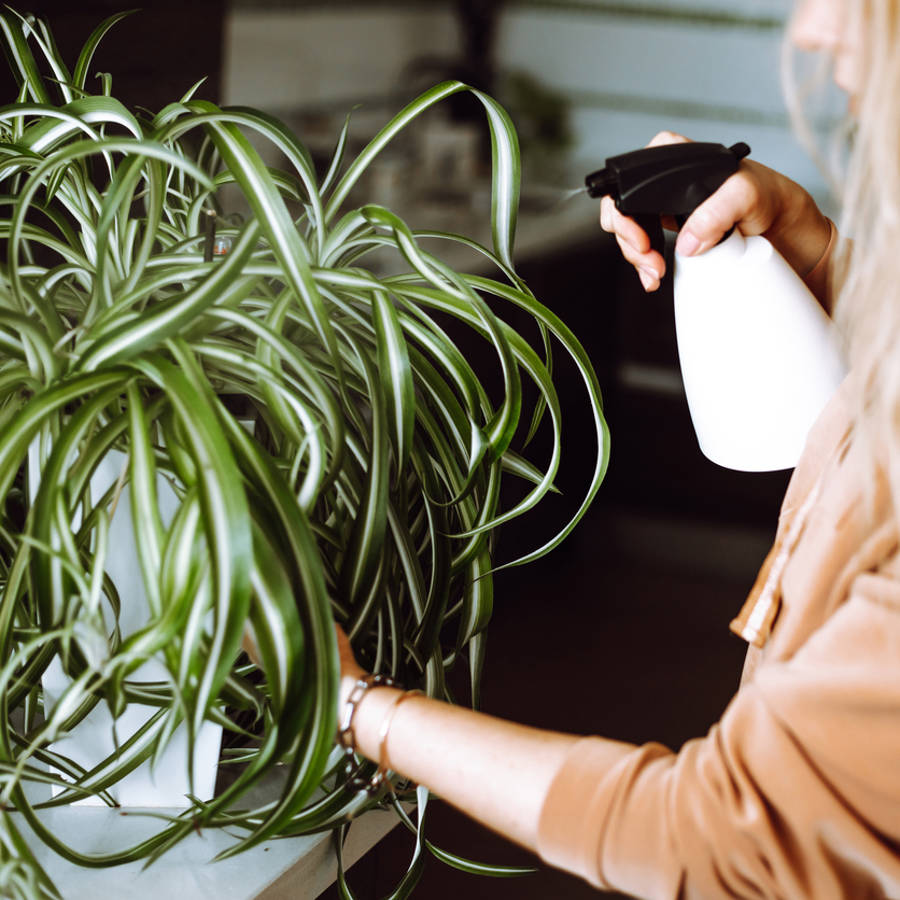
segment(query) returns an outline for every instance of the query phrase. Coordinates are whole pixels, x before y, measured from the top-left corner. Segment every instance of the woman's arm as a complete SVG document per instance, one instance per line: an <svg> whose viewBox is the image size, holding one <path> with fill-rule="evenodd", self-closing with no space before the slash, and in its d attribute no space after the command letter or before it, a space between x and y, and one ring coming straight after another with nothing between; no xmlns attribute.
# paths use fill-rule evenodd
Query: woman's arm
<svg viewBox="0 0 900 900"><path fill-rule="evenodd" d="M549 785L577 738L518 725L421 696L406 697L391 719L384 750L391 769L423 785L490 828L536 852L538 822ZM353 727L356 746L368 759L379 760L380 731L401 691L394 688L379 687L368 690L354 714Z"/></svg>
<svg viewBox="0 0 900 900"><path fill-rule="evenodd" d="M399 690L375 687L366 693L353 720L361 751L378 758L382 722L388 721L387 749L391 768L422 783L476 819L536 852L548 863L578 875L597 887L651 900L673 900L677 897L843 897L900 896L899 826L900 776L894 761L900 757L900 589L895 576L865 573L855 578L848 599L789 661L771 663L743 687L707 736L687 742L676 755L659 744L631 745L594 737L578 738L524 728L417 696L405 699L390 719ZM359 667L342 687L346 698Z"/></svg>
<svg viewBox="0 0 900 900"><path fill-rule="evenodd" d="M366 691L352 718L353 739L359 751L373 761L379 761L382 726L389 723L384 749L390 768L435 792L440 797L504 836L536 852L540 816L551 783L579 737L526 727L421 696L409 696L391 713L402 692L396 688L374 687ZM342 666L341 711L356 681L363 673L356 663L344 633L337 630ZM611 765L631 746L609 741Z"/></svg>

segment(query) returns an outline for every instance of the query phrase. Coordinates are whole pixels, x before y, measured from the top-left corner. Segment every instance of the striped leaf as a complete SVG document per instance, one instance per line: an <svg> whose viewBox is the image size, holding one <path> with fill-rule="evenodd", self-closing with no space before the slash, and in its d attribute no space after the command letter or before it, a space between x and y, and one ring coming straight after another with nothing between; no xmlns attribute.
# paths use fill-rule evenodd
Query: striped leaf
<svg viewBox="0 0 900 900"><path fill-rule="evenodd" d="M512 265L521 168L515 128L497 101L460 82L445 82L410 102L352 159L346 120L321 181L302 138L268 113L198 101L195 85L156 114L128 109L113 97L110 77L92 80L90 69L98 44L124 13L95 28L72 67L61 58L48 25L0 12L0 38L18 87L18 102L0 108L0 234L9 254L0 278L0 559L0 803L13 804L38 840L73 864L96 867L158 858L198 828L223 828L235 837L223 857L279 836L334 830L338 843L348 820L385 801L357 791L351 777L372 775L372 761L347 761L335 742L339 670L334 620L344 626L363 665L449 700L453 666L468 665L472 706L478 707L490 619L495 603L493 571L547 554L577 525L600 486L610 449L596 374L575 335L525 287ZM414 230L392 210L365 202L363 175L382 150L428 109L465 91L481 104L492 147L491 247L462 235ZM185 812L160 817L158 831L128 847L93 856L69 846L39 817L26 784L62 787L49 805L63 805L89 794L112 804L119 782L140 765L157 765L179 730L192 748L204 722L224 728L223 765L233 765L233 777L214 799L190 796ZM544 533L536 512L555 485L564 440L584 436L563 421L552 363L560 351L574 360L597 445L593 472L560 526ZM137 704L145 713L143 727L117 736L117 751L82 766L55 745L99 706L116 715ZM507 877L526 871L466 860L427 841L427 790L419 788L415 817L398 802L397 813L414 835L409 866L390 897L409 897L429 856L473 874ZM0 895L59 896L0 808ZM137 534L137 572L150 611L136 628L125 626L134 598L110 574L115 537L129 523ZM497 534L509 521L528 514L536 537L518 559L497 558ZM69 682L54 706L43 702L41 676L60 664ZM280 789L271 803L255 807L251 792L278 767ZM114 458L120 477L96 490L95 475ZM471 272L445 263L448 246L472 260ZM153 682L140 675L149 661L166 673ZM131 523L115 516L123 498L130 500ZM544 457L525 449L537 433ZM353 895L339 868L339 891Z"/></svg>

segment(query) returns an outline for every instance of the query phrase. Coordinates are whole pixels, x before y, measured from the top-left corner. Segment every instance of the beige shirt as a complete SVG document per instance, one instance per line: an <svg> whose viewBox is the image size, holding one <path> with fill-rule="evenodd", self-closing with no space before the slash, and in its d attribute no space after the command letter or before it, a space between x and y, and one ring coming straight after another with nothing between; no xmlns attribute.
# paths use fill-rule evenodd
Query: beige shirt
<svg viewBox="0 0 900 900"><path fill-rule="evenodd" d="M900 898L900 558L896 524L883 471L878 470L872 490L872 466L860 442L848 443L849 386L846 382L815 425L784 500L775 546L749 602L751 609L765 588L779 546L792 543L776 588L774 626L761 635L762 651L752 648L741 687L720 720L705 737L690 741L676 754L658 744L637 746L591 737L578 741L559 770L545 800L539 828L539 852L548 863L575 871L596 886L654 900L661 898Z"/></svg>

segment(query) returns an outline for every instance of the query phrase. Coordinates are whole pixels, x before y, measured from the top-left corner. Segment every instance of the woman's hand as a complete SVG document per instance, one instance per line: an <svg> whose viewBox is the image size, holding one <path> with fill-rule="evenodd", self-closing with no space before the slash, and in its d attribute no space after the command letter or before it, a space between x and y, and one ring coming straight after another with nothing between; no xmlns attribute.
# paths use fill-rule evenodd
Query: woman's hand
<svg viewBox="0 0 900 900"><path fill-rule="evenodd" d="M348 638L341 626L335 623L341 673L339 695L339 717L345 703L351 692L356 681L366 674L364 670L357 662Z"/></svg>
<svg viewBox="0 0 900 900"><path fill-rule="evenodd" d="M805 277L820 261L831 241L833 227L803 188L783 175L752 160L746 159L741 162L739 171L726 180L721 187L692 213L678 235L675 251L684 256L697 255L716 245L734 225L746 236L764 235L801 277ZM611 198L605 196L601 202L601 227L615 236L625 259L635 267L645 291L656 291L665 272L665 262L661 254L651 249L649 237L634 221L617 210ZM649 146L686 142L685 136L662 131L654 137ZM663 218L664 226L674 231L674 223Z"/></svg>

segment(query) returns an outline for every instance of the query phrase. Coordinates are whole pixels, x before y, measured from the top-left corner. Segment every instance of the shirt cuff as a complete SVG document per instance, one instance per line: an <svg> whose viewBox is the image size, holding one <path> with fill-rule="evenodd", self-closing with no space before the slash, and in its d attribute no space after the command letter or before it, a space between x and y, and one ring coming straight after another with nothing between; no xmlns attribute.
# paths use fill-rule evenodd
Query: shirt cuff
<svg viewBox="0 0 900 900"><path fill-rule="evenodd" d="M636 877L631 870L652 868L655 862L647 857L642 822L617 822L616 830L624 826L629 835L617 834L607 841L607 831L618 806L629 793L634 781L651 760L662 756L671 757L671 752L660 744L635 745L594 737L580 739L570 750L550 786L538 822L537 849L542 859L551 865L564 869L586 880L595 887L606 890L627 888L646 879L649 873L643 872ZM609 843L616 846L613 856L620 855L622 842L629 845L620 858L608 860L614 871L603 873L604 851Z"/></svg>

